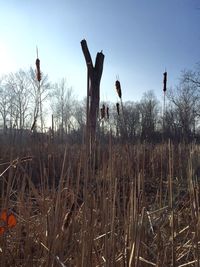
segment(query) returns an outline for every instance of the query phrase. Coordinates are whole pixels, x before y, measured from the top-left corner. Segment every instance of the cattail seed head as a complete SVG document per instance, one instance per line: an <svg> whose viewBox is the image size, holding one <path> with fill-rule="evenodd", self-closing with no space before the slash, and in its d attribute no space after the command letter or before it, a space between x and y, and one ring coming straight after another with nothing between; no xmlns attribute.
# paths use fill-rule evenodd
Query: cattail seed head
<svg viewBox="0 0 200 267"><path fill-rule="evenodd" d="M41 80L41 76L40 65L40 61L38 57L36 60L36 76L39 83Z"/></svg>
<svg viewBox="0 0 200 267"><path fill-rule="evenodd" d="M167 88L167 72L164 72L163 75L164 75L163 82L164 86L163 84L163 91L166 92Z"/></svg>
<svg viewBox="0 0 200 267"><path fill-rule="evenodd" d="M37 57L36 62L36 66L37 70L40 70L40 61Z"/></svg>
<svg viewBox="0 0 200 267"><path fill-rule="evenodd" d="M121 86L119 81L118 79L115 83L116 88L118 96L119 96L120 99L122 96Z"/></svg>
<svg viewBox="0 0 200 267"><path fill-rule="evenodd" d="M101 110L101 119L105 118L105 105L103 103Z"/></svg>
<svg viewBox="0 0 200 267"><path fill-rule="evenodd" d="M120 114L119 107L119 103L116 103L116 105L118 116Z"/></svg>
<svg viewBox="0 0 200 267"><path fill-rule="evenodd" d="M108 106L106 110L107 118L108 120L109 118L109 108Z"/></svg>

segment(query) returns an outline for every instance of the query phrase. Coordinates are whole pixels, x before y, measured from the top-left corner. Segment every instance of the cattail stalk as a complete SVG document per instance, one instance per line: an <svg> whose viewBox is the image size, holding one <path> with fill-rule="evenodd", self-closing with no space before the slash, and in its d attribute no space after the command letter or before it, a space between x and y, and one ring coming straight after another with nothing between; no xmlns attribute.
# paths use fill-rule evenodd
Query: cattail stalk
<svg viewBox="0 0 200 267"><path fill-rule="evenodd" d="M36 105L34 113L34 120L32 125L31 130L32 131L36 129L36 125L39 111L40 110L41 127L41 131L43 132L43 121L42 110L41 89L41 83L40 85L41 79L41 74L40 65L40 61L38 57L38 49L36 46L36 52L37 56L35 64L36 64L36 79L38 82L38 90L36 98Z"/></svg>
<svg viewBox="0 0 200 267"><path fill-rule="evenodd" d="M163 104L163 133L164 131L164 126L165 128L164 121L165 112L166 106L165 108L166 103L165 105L166 100L165 102L166 95L167 85L167 74L166 70L163 74L164 78L163 76L163 91L164 95Z"/></svg>
<svg viewBox="0 0 200 267"><path fill-rule="evenodd" d="M109 108L108 106L106 110L107 118L109 121Z"/></svg>
<svg viewBox="0 0 200 267"><path fill-rule="evenodd" d="M124 109L123 105L122 96L121 84L120 84L119 80L116 80L115 84L117 93L119 98L120 98L121 106L122 110L122 114L123 120L125 131L125 138L127 138L128 137L127 126L126 122ZM117 110L118 116L119 114L119 103L116 104Z"/></svg>

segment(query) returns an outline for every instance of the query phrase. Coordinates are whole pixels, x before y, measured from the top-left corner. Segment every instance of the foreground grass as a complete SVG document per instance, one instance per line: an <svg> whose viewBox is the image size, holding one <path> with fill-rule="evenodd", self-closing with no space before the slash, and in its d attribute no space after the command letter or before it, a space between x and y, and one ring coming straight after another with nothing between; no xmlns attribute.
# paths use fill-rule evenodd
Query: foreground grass
<svg viewBox="0 0 200 267"><path fill-rule="evenodd" d="M160 145L112 145L111 140L108 146L97 146L94 154L88 157L85 147L76 145L65 147L53 144L38 144L28 148L1 148L0 162L1 210L13 211L17 218L17 225L0 236L0 266L62 266L95 266L159 266L200 266L200 211L199 206L200 196L199 192L200 146L196 145L175 145L170 144Z"/></svg>

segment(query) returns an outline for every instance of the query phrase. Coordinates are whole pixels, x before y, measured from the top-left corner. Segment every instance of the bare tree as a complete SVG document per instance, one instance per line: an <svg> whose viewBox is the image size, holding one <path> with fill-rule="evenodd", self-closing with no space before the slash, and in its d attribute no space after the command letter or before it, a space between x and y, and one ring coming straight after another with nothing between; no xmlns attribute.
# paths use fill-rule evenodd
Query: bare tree
<svg viewBox="0 0 200 267"><path fill-rule="evenodd" d="M78 128L83 130L83 129L86 124L86 107L87 103L85 102L87 102L86 97L85 99L79 102L80 101L76 101L75 103L74 110L74 117L76 121L77 127Z"/></svg>
<svg viewBox="0 0 200 267"><path fill-rule="evenodd" d="M97 53L95 63L94 65L88 48L86 40L82 40L81 43L82 50L84 55L87 67L88 74L87 75L87 131L89 130L87 137L89 133L90 147L90 148L93 146L95 138L96 129L98 113L99 109L100 93L100 83L103 71L104 55L102 51Z"/></svg>
<svg viewBox="0 0 200 267"><path fill-rule="evenodd" d="M129 101L124 103L124 114L126 123L128 138L131 140L136 139L136 137L140 132L140 112L139 105L140 104Z"/></svg>
<svg viewBox="0 0 200 267"><path fill-rule="evenodd" d="M60 129L63 140L63 134L64 132L68 133L70 130L71 126L73 126L73 122L72 118L74 113L75 99L72 88L67 88L67 86L66 79L62 79L60 82L55 84L54 87L51 97L52 109L55 120L55 121Z"/></svg>
<svg viewBox="0 0 200 267"><path fill-rule="evenodd" d="M141 118L140 117L141 127L141 139L144 140L152 140L154 134L156 129L156 127L158 120L159 109L158 102L153 92L154 91L149 91L144 94L142 99L140 102L139 106L140 110L140 114Z"/></svg>
<svg viewBox="0 0 200 267"><path fill-rule="evenodd" d="M198 89L198 84L195 83L189 79L185 79L185 75L181 77L183 78L178 86L174 89L169 90L167 96L177 115L177 122L179 129L181 129L182 136L185 141L190 140L192 136L191 135L195 133L196 124L200 114L200 92Z"/></svg>
<svg viewBox="0 0 200 267"><path fill-rule="evenodd" d="M14 122L14 126L19 129L24 129L29 120L28 121L28 117L30 117L30 86L30 82L25 71L21 70L17 71L19 72L14 73L10 73L6 78L6 89L10 99L10 114L11 120L15 121Z"/></svg>
<svg viewBox="0 0 200 267"><path fill-rule="evenodd" d="M10 110L10 102L11 104L10 94L9 94L5 84L4 77L2 77L0 81L0 112L3 122L3 128L5 132L7 127L7 122Z"/></svg>
<svg viewBox="0 0 200 267"><path fill-rule="evenodd" d="M181 127L179 123L179 117L175 106L168 103L167 108L164 114L164 119L162 116L161 125L162 132L162 136L165 140L172 139L178 141L182 140L181 139L181 130L180 132ZM164 125L163 122L163 118L164 120Z"/></svg>
<svg viewBox="0 0 200 267"><path fill-rule="evenodd" d="M200 62L196 64L196 68L193 70L186 70L182 72L181 78L181 82L189 83L194 85L199 91L200 89Z"/></svg>
<svg viewBox="0 0 200 267"><path fill-rule="evenodd" d="M119 104L119 110L117 110L117 108L116 104L109 105L110 107L110 116L109 123L110 121L110 126L118 138L120 136L121 140L126 139L130 139L128 140L135 141L140 132L140 111L139 104L131 101L128 101L123 103L123 115L122 112L122 108Z"/></svg>

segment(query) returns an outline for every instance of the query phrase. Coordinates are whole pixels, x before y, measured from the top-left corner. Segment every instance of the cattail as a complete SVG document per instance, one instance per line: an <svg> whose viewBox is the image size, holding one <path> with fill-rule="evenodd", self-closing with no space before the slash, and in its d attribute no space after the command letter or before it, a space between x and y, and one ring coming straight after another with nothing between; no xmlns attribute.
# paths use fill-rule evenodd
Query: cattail
<svg viewBox="0 0 200 267"><path fill-rule="evenodd" d="M36 76L39 83L41 80L41 76L40 65L40 61L38 57L38 48L35 50L37 50L37 54L36 65Z"/></svg>
<svg viewBox="0 0 200 267"><path fill-rule="evenodd" d="M107 118L108 120L109 118L109 108L108 106L106 110Z"/></svg>
<svg viewBox="0 0 200 267"><path fill-rule="evenodd" d="M102 108L100 109L101 115L101 119L103 119L103 109Z"/></svg>
<svg viewBox="0 0 200 267"><path fill-rule="evenodd" d="M167 88L167 72L164 72L163 75L164 75L163 82L164 86L163 87L164 94L166 92Z"/></svg>
<svg viewBox="0 0 200 267"><path fill-rule="evenodd" d="M101 119L105 118L105 105L103 103L101 110Z"/></svg>
<svg viewBox="0 0 200 267"><path fill-rule="evenodd" d="M36 62L36 74L38 82L42 81L41 80L41 76L40 67L40 61L37 57Z"/></svg>
<svg viewBox="0 0 200 267"><path fill-rule="evenodd" d="M117 93L120 99L122 97L121 86L119 81L117 80L115 83L116 88L117 92Z"/></svg>
<svg viewBox="0 0 200 267"><path fill-rule="evenodd" d="M119 107L119 103L116 103L116 105L118 116L120 114Z"/></svg>

